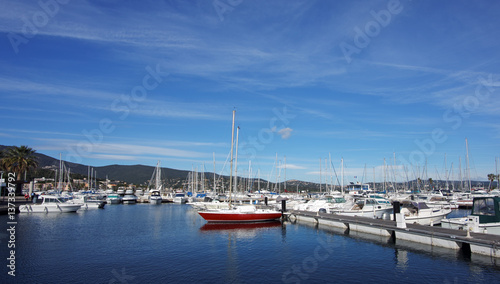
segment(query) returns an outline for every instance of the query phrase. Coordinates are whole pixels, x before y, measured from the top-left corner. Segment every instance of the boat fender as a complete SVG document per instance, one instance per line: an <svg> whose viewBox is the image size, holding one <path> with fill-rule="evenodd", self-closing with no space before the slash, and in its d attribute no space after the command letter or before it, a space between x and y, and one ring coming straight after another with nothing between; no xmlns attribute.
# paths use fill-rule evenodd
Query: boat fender
<svg viewBox="0 0 500 284"><path fill-rule="evenodd" d="M45 205L44 210L47 214L48 213L48 209Z"/></svg>

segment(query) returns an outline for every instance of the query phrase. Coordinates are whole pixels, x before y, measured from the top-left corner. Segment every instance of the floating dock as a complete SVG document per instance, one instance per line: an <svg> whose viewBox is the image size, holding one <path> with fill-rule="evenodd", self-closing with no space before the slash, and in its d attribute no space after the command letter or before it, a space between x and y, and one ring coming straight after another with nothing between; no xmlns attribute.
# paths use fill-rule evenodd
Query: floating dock
<svg viewBox="0 0 500 284"><path fill-rule="evenodd" d="M292 222L310 222L342 229L346 235L351 231L367 233L391 238L393 242L397 243L397 240L403 240L456 250L461 250L465 254L478 254L495 258L500 258L500 236L491 234L487 234L468 232L464 230L457 230L438 227L413 224L398 225L396 221L389 220L375 219L354 216L345 216L326 213L318 213L292 210L284 213L285 217Z"/></svg>

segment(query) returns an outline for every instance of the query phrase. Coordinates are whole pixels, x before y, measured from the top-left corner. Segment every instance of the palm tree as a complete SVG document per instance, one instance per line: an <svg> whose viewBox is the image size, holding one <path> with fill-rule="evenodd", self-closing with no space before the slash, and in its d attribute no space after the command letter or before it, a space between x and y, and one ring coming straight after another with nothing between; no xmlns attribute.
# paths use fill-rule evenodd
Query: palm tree
<svg viewBox="0 0 500 284"><path fill-rule="evenodd" d="M22 181L22 175L28 171L36 169L38 166L38 160L35 154L36 151L31 148L23 145L17 148L17 146L5 149L2 153L0 163L1 167L7 171L14 172L16 175L16 181ZM22 195L20 184L23 184L18 182L18 186L16 189L16 195Z"/></svg>
<svg viewBox="0 0 500 284"><path fill-rule="evenodd" d="M491 190L492 188L491 189L492 185L492 182L498 177L494 174L488 174L488 177L487 175L489 182L490 180L490 184L488 189Z"/></svg>

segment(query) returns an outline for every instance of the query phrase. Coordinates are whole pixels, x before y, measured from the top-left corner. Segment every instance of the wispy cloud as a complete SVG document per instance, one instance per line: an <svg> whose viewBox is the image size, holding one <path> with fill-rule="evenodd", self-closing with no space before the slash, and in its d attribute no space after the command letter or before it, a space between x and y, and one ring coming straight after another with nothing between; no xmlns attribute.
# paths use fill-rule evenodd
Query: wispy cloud
<svg viewBox="0 0 500 284"><path fill-rule="evenodd" d="M292 133L293 129L292 129L288 127L286 128L281 129L277 132L281 137L281 138L285 140L289 138L290 138L290 137Z"/></svg>

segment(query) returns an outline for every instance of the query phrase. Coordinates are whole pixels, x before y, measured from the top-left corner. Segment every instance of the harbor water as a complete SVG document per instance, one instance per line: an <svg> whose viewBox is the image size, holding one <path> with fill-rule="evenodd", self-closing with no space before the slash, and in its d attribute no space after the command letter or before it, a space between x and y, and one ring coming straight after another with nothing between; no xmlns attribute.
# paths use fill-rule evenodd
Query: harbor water
<svg viewBox="0 0 500 284"><path fill-rule="evenodd" d="M418 283L500 283L500 264L498 259L474 255L465 258L460 252L408 242L395 242L383 237L353 232L347 233L337 229L301 223L279 222L241 225L231 224L207 224L189 205L167 204L157 205L138 204L134 205L106 205L105 209L85 211L76 213L32 214L17 214L15 230L15 276L9 275L8 258L12 249L8 247L9 236L8 215L1 216L0 251L3 261L0 283Z"/></svg>

